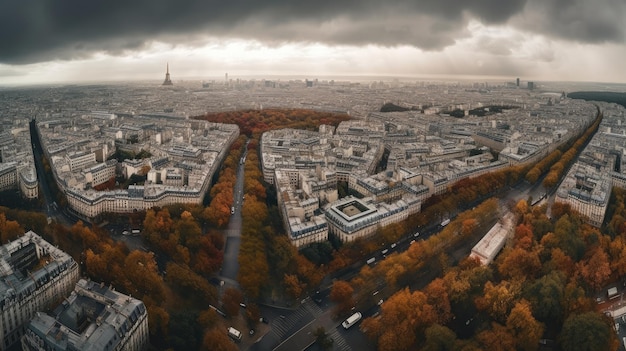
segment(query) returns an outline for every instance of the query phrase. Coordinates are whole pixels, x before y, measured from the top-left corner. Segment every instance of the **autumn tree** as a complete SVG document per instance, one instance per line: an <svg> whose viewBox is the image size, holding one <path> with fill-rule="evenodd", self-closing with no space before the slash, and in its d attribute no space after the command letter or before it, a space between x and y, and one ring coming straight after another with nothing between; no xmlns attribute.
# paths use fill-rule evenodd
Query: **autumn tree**
<svg viewBox="0 0 626 351"><path fill-rule="evenodd" d="M543 187L547 189L551 188L555 186L559 180L560 173L556 170L552 171L550 171L546 177L544 179L543 184L542 182Z"/></svg>
<svg viewBox="0 0 626 351"><path fill-rule="evenodd" d="M143 301L146 305L148 316L148 322L151 340L160 341L165 341L165 338L168 336L169 332L168 328L170 320L169 314L165 308L159 305L153 300L148 298L144 298Z"/></svg>
<svg viewBox="0 0 626 351"><path fill-rule="evenodd" d="M452 317L452 313L451 306L446 286L444 280L440 278L438 278L429 283L428 286L423 290L427 297L427 301L435 310L435 314L436 322L443 325L447 323Z"/></svg>
<svg viewBox="0 0 626 351"><path fill-rule="evenodd" d="M528 213L529 206L526 200L522 199L516 203L514 210L514 212L518 217L522 217L527 213Z"/></svg>
<svg viewBox="0 0 626 351"><path fill-rule="evenodd" d="M463 221L462 224L461 234L466 237L470 236L474 233L478 226L478 224L477 220L473 218L470 218Z"/></svg>
<svg viewBox="0 0 626 351"><path fill-rule="evenodd" d="M375 302L376 297L371 294L376 290L378 285L382 280L377 272L368 265L364 265L361 269L358 275L352 279L351 284L357 292L357 300L371 303Z"/></svg>
<svg viewBox="0 0 626 351"><path fill-rule="evenodd" d="M272 245L269 247L268 262L273 272L293 273L296 269L296 265L295 258L298 254L297 250L291 243L287 236L275 236Z"/></svg>
<svg viewBox="0 0 626 351"><path fill-rule="evenodd" d="M522 281L535 277L541 271L541 263L537 250L528 251L520 247L517 247L509 251L498 267L499 271L504 277Z"/></svg>
<svg viewBox="0 0 626 351"><path fill-rule="evenodd" d="M146 252L137 250L133 250L126 257L123 262L123 266L126 271L126 276L129 282L127 288L127 292L137 296L142 296L149 295L157 301L165 300L165 292L162 279L159 272L154 256Z"/></svg>
<svg viewBox="0 0 626 351"><path fill-rule="evenodd" d="M192 271L186 266L171 262L167 264L167 271L168 281L173 288L181 295L190 299L196 299L200 303L208 303L216 301L217 297L217 293L216 288L209 284L207 280Z"/></svg>
<svg viewBox="0 0 626 351"><path fill-rule="evenodd" d="M611 272L607 254L600 247L596 247L588 253L586 258L577 264L578 272L591 289L598 290L607 282Z"/></svg>
<svg viewBox="0 0 626 351"><path fill-rule="evenodd" d="M4 213L0 213L0 238L2 241L2 243L6 243L10 241L14 240L24 233L24 230L17 221L7 220Z"/></svg>
<svg viewBox="0 0 626 351"><path fill-rule="evenodd" d="M515 343L518 350L530 351L537 350L538 346L539 340L543 334L544 326L534 318L528 302L524 300L522 300L516 303L506 321L506 326L509 332L513 337Z"/></svg>
<svg viewBox="0 0 626 351"><path fill-rule="evenodd" d="M515 342L513 337L507 329L507 328L499 324L494 322L491 329L485 330L476 335L476 338L483 347L484 350L495 351L509 351L515 349Z"/></svg>
<svg viewBox="0 0 626 351"><path fill-rule="evenodd" d="M300 254L295 255L296 271L301 281L307 282L307 285L311 287L319 285L322 280L324 276L324 272L317 267Z"/></svg>
<svg viewBox="0 0 626 351"><path fill-rule="evenodd" d="M468 259L461 262L458 268L452 269L445 274L443 278L449 297L451 302L463 305L468 303L472 303L475 296L482 294L485 284L492 279L493 272L489 266L483 266L475 260Z"/></svg>
<svg viewBox="0 0 626 351"><path fill-rule="evenodd" d="M209 234L202 236L199 240L199 246L194 256L192 257L190 267L196 272L208 275L220 269L223 261L223 251L222 251L224 244L222 236L217 234Z"/></svg>
<svg viewBox="0 0 626 351"><path fill-rule="evenodd" d="M339 315L345 313L351 309L354 305L353 294L354 290L348 282L340 280L336 280L333 284L330 294L330 299L337 304L335 314Z"/></svg>
<svg viewBox="0 0 626 351"><path fill-rule="evenodd" d="M180 220L176 223L175 230L176 233L179 237L179 243L194 252L197 250L200 244L202 233L201 229L197 221L193 218L192 214L188 211L184 211L181 215Z"/></svg>
<svg viewBox="0 0 626 351"><path fill-rule="evenodd" d="M225 313L229 316L233 316L238 315L240 307L239 303L242 303L243 299L243 295L238 289L232 288L227 288L224 292L222 296L222 303Z"/></svg>
<svg viewBox="0 0 626 351"><path fill-rule="evenodd" d="M205 334L203 338L203 345L202 343L203 350L212 351L238 351L238 348L227 335L226 331L219 328L213 328L208 330Z"/></svg>
<svg viewBox="0 0 626 351"><path fill-rule="evenodd" d="M621 276L626 275L626 246L622 237L616 237L610 244L609 252L610 260L610 268L612 273Z"/></svg>
<svg viewBox="0 0 626 351"><path fill-rule="evenodd" d="M296 299L302 295L303 289L305 285L301 282L296 275L284 274L283 283L285 287L285 290L289 296Z"/></svg>
<svg viewBox="0 0 626 351"><path fill-rule="evenodd" d="M579 285L577 281L573 280L567 283L564 289L564 296L562 301L564 312L566 318L573 314L580 314L592 310L593 303L591 299L586 295L586 291Z"/></svg>
<svg viewBox="0 0 626 351"><path fill-rule="evenodd" d="M380 325L384 326L382 331L379 331L378 344L379 350L403 350L412 349L416 341L416 337L418 333L423 333L426 328L437 320L436 311L427 301L427 296L423 293L419 291L411 292L407 287L397 292L393 295L381 306Z"/></svg>
<svg viewBox="0 0 626 351"><path fill-rule="evenodd" d="M82 221L78 221L72 226L70 230L73 237L78 240L81 240L83 247L88 248L92 248L100 246L98 245L99 240L98 235L92 231L89 227L86 227Z"/></svg>
<svg viewBox="0 0 626 351"><path fill-rule="evenodd" d="M480 310L486 311L494 320L504 323L511 310L514 306L521 291L521 289L518 283L505 281L495 283L488 281L485 285L483 296L477 297L475 301L476 307Z"/></svg>
<svg viewBox="0 0 626 351"><path fill-rule="evenodd" d="M218 323L221 317L220 317L214 309L208 308L207 309L200 311L199 315L198 316L197 321L200 326L205 329L210 328L216 327Z"/></svg>

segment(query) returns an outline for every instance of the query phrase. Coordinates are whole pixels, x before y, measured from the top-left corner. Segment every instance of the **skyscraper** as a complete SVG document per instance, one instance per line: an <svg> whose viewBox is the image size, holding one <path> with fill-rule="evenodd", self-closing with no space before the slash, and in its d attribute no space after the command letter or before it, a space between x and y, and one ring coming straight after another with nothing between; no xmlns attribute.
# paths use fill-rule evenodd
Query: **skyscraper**
<svg viewBox="0 0 626 351"><path fill-rule="evenodd" d="M169 63L167 63L166 74L165 79L162 85L166 86L169 85L173 85L173 84L170 78L169 67Z"/></svg>

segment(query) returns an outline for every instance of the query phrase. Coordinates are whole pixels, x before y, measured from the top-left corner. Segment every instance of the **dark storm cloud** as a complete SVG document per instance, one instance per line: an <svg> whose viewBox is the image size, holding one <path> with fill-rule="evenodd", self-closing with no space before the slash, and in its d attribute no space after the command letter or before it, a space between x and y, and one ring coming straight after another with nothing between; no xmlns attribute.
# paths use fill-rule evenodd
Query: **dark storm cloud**
<svg viewBox="0 0 626 351"><path fill-rule="evenodd" d="M552 36L579 42L599 43L606 42L624 43L626 36L626 0L596 0L592 1L586 0L531 0L527 5L524 12L511 22L523 29L540 33L546 33Z"/></svg>
<svg viewBox="0 0 626 351"><path fill-rule="evenodd" d="M579 3L585 6L583 0L464 0L329 0L307 1L280 0L16 0L0 0L0 62L21 64L56 59L71 59L89 56L96 50L116 54L139 49L153 40L185 43L204 36L251 39L277 44L290 41L356 45L373 44L385 46L410 45L428 50L437 50L454 43L455 39L465 36L467 21L471 18L476 18L487 24L506 23L512 19L518 26L546 31L557 36L585 41L613 41L623 39L624 29L623 21L601 22L574 7L568 7L567 3ZM607 4L607 19L624 15L623 0L592 1L594 8ZM568 23L552 23L553 18L561 18ZM597 10L591 14L604 15Z"/></svg>

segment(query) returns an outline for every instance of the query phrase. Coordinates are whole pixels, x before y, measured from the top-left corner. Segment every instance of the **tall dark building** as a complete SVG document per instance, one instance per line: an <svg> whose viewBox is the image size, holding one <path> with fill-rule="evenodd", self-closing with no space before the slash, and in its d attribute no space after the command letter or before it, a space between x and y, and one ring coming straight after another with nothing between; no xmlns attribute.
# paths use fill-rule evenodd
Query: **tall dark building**
<svg viewBox="0 0 626 351"><path fill-rule="evenodd" d="M517 78L516 81L516 86L519 87L520 85L520 78Z"/></svg>
<svg viewBox="0 0 626 351"><path fill-rule="evenodd" d="M173 85L173 84L170 78L169 67L169 63L167 63L166 74L165 79L162 85L166 86L167 85Z"/></svg>
<svg viewBox="0 0 626 351"><path fill-rule="evenodd" d="M530 81L527 84L527 85L528 90L532 90L536 87L535 86L534 82Z"/></svg>

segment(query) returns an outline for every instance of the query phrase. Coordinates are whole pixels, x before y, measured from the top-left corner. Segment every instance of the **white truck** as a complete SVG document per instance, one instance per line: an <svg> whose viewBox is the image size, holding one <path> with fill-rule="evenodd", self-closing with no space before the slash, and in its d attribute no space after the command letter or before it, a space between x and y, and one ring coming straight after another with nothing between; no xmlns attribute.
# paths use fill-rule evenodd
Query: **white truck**
<svg viewBox="0 0 626 351"><path fill-rule="evenodd" d="M355 324L362 318L362 314L360 312L356 312L343 322L342 321L342 326L346 329L348 329Z"/></svg>
<svg viewBox="0 0 626 351"><path fill-rule="evenodd" d="M445 219L445 220L441 222L441 227L444 227L450 223L450 219Z"/></svg>

